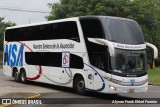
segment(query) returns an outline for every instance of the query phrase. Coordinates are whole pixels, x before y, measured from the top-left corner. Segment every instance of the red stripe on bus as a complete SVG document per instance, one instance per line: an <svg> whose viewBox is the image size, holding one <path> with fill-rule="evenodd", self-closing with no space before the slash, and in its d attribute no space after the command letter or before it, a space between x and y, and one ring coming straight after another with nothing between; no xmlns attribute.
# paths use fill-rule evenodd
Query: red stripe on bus
<svg viewBox="0 0 160 107"><path fill-rule="evenodd" d="M31 78L27 77L27 80L36 80L41 76L42 72L42 68L43 67L39 66L39 74L35 77Z"/></svg>

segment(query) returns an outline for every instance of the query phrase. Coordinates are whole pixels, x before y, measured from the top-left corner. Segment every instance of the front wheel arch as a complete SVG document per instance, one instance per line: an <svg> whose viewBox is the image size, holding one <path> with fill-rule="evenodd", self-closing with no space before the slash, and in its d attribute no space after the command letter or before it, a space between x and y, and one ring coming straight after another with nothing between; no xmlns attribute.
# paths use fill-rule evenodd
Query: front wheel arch
<svg viewBox="0 0 160 107"><path fill-rule="evenodd" d="M86 89L85 88L86 86L84 77L80 74L75 74L75 75L73 79L73 88L76 93L82 95L86 95Z"/></svg>

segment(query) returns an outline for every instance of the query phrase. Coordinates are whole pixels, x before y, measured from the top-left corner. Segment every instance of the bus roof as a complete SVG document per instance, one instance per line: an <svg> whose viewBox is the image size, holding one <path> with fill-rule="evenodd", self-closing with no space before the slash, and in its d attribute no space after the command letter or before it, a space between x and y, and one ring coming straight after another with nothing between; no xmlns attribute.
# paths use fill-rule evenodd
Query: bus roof
<svg viewBox="0 0 160 107"><path fill-rule="evenodd" d="M111 16L81 16L78 18L83 19L93 19L91 18L98 19L103 19L104 18L111 19L124 20L130 21L134 21L134 20L126 18L119 17Z"/></svg>
<svg viewBox="0 0 160 107"><path fill-rule="evenodd" d="M39 25L48 24L59 22L68 21L74 21L78 20L78 17L74 17L72 18L68 18L55 20L49 21L41 22L30 24L19 25L11 27L7 27L6 30L11 29L20 28L32 26L35 26Z"/></svg>
<svg viewBox="0 0 160 107"><path fill-rule="evenodd" d="M70 18L60 19L49 21L36 23L30 24L19 25L11 27L7 27L6 30L11 29L19 28L33 26L45 24L49 24L58 22L69 21L75 21L79 19L101 19L105 18L109 19L113 19L124 20L133 21L135 20L120 17L106 16L78 16L80 17L76 17Z"/></svg>

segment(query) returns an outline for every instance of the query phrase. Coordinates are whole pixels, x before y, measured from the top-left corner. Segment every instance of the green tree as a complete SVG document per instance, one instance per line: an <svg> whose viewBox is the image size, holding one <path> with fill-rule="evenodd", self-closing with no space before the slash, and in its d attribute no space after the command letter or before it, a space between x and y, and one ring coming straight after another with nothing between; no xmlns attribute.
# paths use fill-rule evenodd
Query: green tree
<svg viewBox="0 0 160 107"><path fill-rule="evenodd" d="M4 18L0 17L0 36L2 36L4 34L4 31L5 31L6 27L14 26L17 24L13 23L9 21L9 22L4 22ZM2 38L2 37L1 38Z"/></svg>
<svg viewBox="0 0 160 107"><path fill-rule="evenodd" d="M3 43L3 37L6 27L15 26L16 24L9 21L10 22L4 22L4 18L0 17L0 51L2 51Z"/></svg>
<svg viewBox="0 0 160 107"><path fill-rule="evenodd" d="M4 18L0 17L0 66L2 63L2 55L3 51L2 53L3 49L3 37L6 27L15 26L16 24L9 21L10 22L4 22Z"/></svg>
<svg viewBox="0 0 160 107"><path fill-rule="evenodd" d="M112 16L123 17L133 19L137 21L140 25L142 29L144 34L145 40L152 43L157 46L160 51L160 13L160 0L60 0L60 2L58 3L49 4L50 8L52 8L50 15L45 18L48 20L52 20L66 18L79 16L92 15L101 15Z"/></svg>

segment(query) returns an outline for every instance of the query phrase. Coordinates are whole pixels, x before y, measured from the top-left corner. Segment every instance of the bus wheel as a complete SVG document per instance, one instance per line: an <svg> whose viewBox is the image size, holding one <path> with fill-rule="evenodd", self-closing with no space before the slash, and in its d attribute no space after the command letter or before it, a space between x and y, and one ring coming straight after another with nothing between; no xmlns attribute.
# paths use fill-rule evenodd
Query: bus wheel
<svg viewBox="0 0 160 107"><path fill-rule="evenodd" d="M82 76L78 76L74 81L74 82L73 86L76 93L81 95L85 95L86 93L85 86L85 82Z"/></svg>
<svg viewBox="0 0 160 107"><path fill-rule="evenodd" d="M27 83L27 81L26 72L23 68L20 73L21 83L23 84Z"/></svg>
<svg viewBox="0 0 160 107"><path fill-rule="evenodd" d="M20 82L20 77L19 73L17 69L14 69L13 72L14 80L18 82Z"/></svg>

